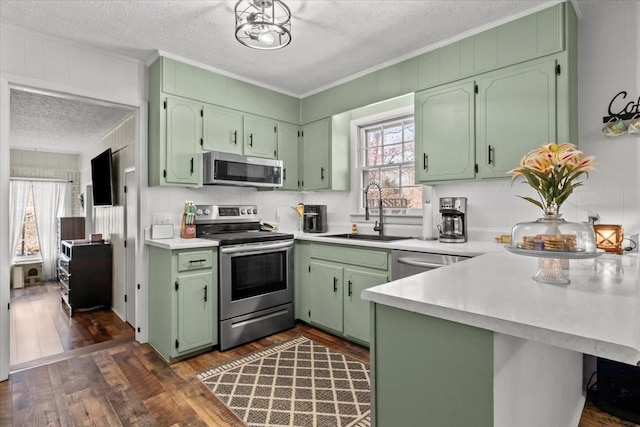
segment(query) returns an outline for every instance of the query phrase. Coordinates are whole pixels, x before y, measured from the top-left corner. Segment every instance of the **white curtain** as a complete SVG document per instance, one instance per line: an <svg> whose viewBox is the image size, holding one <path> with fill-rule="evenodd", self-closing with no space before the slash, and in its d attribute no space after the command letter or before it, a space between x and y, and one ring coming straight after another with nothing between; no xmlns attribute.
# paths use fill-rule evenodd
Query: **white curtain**
<svg viewBox="0 0 640 427"><path fill-rule="evenodd" d="M10 180L9 201L9 214L10 234L9 238L10 250L10 255L12 259L15 255L15 254L21 235L23 223L25 215L28 198L29 190L31 186L31 181L14 180Z"/></svg>
<svg viewBox="0 0 640 427"><path fill-rule="evenodd" d="M33 199L40 249L43 260L43 269L42 267L43 280L47 280L56 276L56 260L58 252L56 237L57 217L62 216L66 216L70 213L71 199L71 183L61 182L33 181Z"/></svg>

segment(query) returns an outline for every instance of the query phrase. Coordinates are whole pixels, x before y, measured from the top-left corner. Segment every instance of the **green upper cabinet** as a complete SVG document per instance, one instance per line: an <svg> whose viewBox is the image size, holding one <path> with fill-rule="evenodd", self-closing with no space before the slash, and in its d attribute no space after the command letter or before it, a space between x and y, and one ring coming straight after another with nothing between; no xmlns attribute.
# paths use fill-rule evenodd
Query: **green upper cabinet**
<svg viewBox="0 0 640 427"><path fill-rule="evenodd" d="M518 166L523 155L545 143L556 142L556 60L551 60L546 62L514 66L504 71L491 73L478 81L477 110L477 139L476 144L480 178L506 177L509 170Z"/></svg>
<svg viewBox="0 0 640 427"><path fill-rule="evenodd" d="M343 329L343 268L327 263L312 261L310 265L310 311L311 313L310 318L312 322L341 333Z"/></svg>
<svg viewBox="0 0 640 427"><path fill-rule="evenodd" d="M249 115L244 115L244 155L266 158L276 158L276 150L277 126L275 121L264 117Z"/></svg>
<svg viewBox="0 0 640 427"><path fill-rule="evenodd" d="M522 157L528 152L547 142L577 142L570 139L576 133L572 129L576 124L571 113L577 103L569 83L575 76L575 68L560 65L567 63L565 53L551 57L528 62L481 75L474 79L423 91L416 94L415 103L416 133L416 180L420 182L434 182L481 178L508 178L507 172L518 166Z"/></svg>
<svg viewBox="0 0 640 427"><path fill-rule="evenodd" d="M448 180L467 179L475 177L475 86L474 81L466 81L419 92L415 96L416 148L416 180L422 182Z"/></svg>
<svg viewBox="0 0 640 427"><path fill-rule="evenodd" d="M369 301L363 300L360 296L363 290L381 284L388 282L388 278L387 274L351 268L344 268L344 334L349 337L365 342L370 342L370 305Z"/></svg>
<svg viewBox="0 0 640 427"><path fill-rule="evenodd" d="M200 103L171 97L166 97L166 171L165 175L166 183L198 186L202 184L201 164L202 160L200 145L200 141L202 137L202 120L201 113L202 107Z"/></svg>
<svg viewBox="0 0 640 427"><path fill-rule="evenodd" d="M203 142L202 149L208 151L216 151L237 154L242 154L243 150L243 115L237 111L208 104L204 104L203 117Z"/></svg>
<svg viewBox="0 0 640 427"><path fill-rule="evenodd" d="M306 190L317 190L330 189L330 165L331 123L330 119L324 119L319 121L302 126L302 188Z"/></svg>
<svg viewBox="0 0 640 427"><path fill-rule="evenodd" d="M283 161L283 186L279 189L284 190L298 190L300 183L298 171L298 155L299 151L298 149L300 130L298 126L286 123L280 122L277 125L277 158Z"/></svg>

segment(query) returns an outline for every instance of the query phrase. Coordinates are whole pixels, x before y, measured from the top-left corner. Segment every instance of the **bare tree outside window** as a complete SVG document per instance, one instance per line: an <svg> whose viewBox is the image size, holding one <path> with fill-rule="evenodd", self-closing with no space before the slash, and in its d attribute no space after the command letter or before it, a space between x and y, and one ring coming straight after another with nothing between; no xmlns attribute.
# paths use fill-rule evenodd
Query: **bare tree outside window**
<svg viewBox="0 0 640 427"><path fill-rule="evenodd" d="M20 256L36 255L40 254L40 250L36 222L33 200L33 193L30 186L25 215L23 222L20 240L19 240L15 255Z"/></svg>
<svg viewBox="0 0 640 427"><path fill-rule="evenodd" d="M415 167L414 120L412 115L360 127L359 162L361 170L361 187L363 191L369 183L376 183L382 188L383 208L409 209L416 209L421 208L422 198L422 187L415 184ZM377 192L370 191L366 202L370 208L377 208ZM362 196L361 206L365 207L365 200Z"/></svg>

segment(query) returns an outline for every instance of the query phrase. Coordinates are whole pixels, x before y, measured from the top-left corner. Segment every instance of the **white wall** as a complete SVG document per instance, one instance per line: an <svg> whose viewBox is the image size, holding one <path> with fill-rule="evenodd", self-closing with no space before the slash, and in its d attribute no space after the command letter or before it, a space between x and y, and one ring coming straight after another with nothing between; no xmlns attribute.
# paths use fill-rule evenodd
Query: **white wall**
<svg viewBox="0 0 640 427"><path fill-rule="evenodd" d="M137 139L143 142L136 149L146 148L146 125L140 126L140 121L146 122L146 98L145 67L138 61L33 33L3 24L0 29L0 147L0 381L8 378L9 360L9 323L8 308L9 298L8 209L9 165L9 92L11 85L38 89L115 103L136 108L140 111L136 128ZM138 162L137 169L146 176L146 150L136 157ZM146 207L143 191L137 191L141 196L138 212L143 212ZM138 246L137 251L144 252L143 246ZM145 179L138 186L146 185ZM147 259L142 255L141 262Z"/></svg>

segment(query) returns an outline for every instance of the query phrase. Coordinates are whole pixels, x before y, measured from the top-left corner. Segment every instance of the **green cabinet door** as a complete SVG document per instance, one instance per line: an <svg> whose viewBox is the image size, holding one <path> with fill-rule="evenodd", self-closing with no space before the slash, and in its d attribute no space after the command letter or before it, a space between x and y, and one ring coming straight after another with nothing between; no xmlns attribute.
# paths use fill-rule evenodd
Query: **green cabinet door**
<svg viewBox="0 0 640 427"><path fill-rule="evenodd" d="M213 307L217 305L215 297L216 291L213 285L213 278L211 270L207 272L179 275L177 283L177 314L178 332L176 342L176 353L183 353L209 345L213 345L214 340L213 331L214 324Z"/></svg>
<svg viewBox="0 0 640 427"><path fill-rule="evenodd" d="M416 182L426 182L474 178L475 174L475 99L475 86L474 81L466 81L423 91L416 94L415 103L416 149Z"/></svg>
<svg viewBox="0 0 640 427"><path fill-rule="evenodd" d="M341 333L343 329L343 268L326 263L316 262L311 262L310 267L310 311L311 309L310 321L317 324Z"/></svg>
<svg viewBox="0 0 640 427"><path fill-rule="evenodd" d="M243 148L243 115L237 111L211 105L205 104L203 111L203 150L224 152L238 154L242 154Z"/></svg>
<svg viewBox="0 0 640 427"><path fill-rule="evenodd" d="M266 158L276 158L276 144L277 126L274 120L258 116L248 115L244 115L244 155Z"/></svg>
<svg viewBox="0 0 640 427"><path fill-rule="evenodd" d="M302 126L302 133L303 156L302 163L302 186L304 190L317 190L330 188L330 166L329 162L330 156L330 144L331 132L330 119L325 119Z"/></svg>
<svg viewBox="0 0 640 427"><path fill-rule="evenodd" d="M515 66L489 75L478 81L479 91L477 97L477 137L476 141L479 176L483 178L506 177L507 171L518 166L522 157L528 152L545 143L556 141L556 81L555 60Z"/></svg>
<svg viewBox="0 0 640 427"><path fill-rule="evenodd" d="M167 97L167 128L166 147L167 151L166 158L166 182L177 184L201 185L202 181L201 167L202 159L200 147L200 141L202 134L201 104L171 97Z"/></svg>
<svg viewBox="0 0 640 427"><path fill-rule="evenodd" d="M309 323L310 307L311 277L310 273L311 251L311 243L302 241L296 241L294 250L295 274L294 294L295 298L295 318Z"/></svg>
<svg viewBox="0 0 640 427"><path fill-rule="evenodd" d="M364 271L357 269L345 268L344 273L345 292L344 299L344 334L350 337L369 343L370 341L370 305L369 301L362 300L360 295L363 290L374 286L388 282L388 275L381 273Z"/></svg>
<svg viewBox="0 0 640 427"><path fill-rule="evenodd" d="M300 131L298 126L280 122L277 126L277 158L283 161L283 186L279 189L286 190L298 190L299 185L298 168L298 136Z"/></svg>

